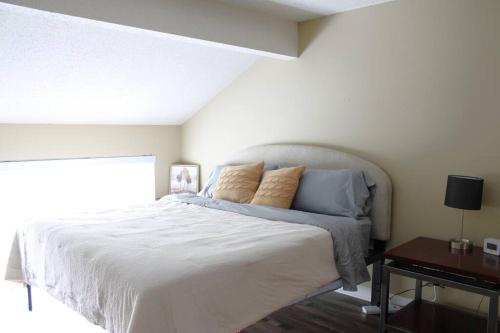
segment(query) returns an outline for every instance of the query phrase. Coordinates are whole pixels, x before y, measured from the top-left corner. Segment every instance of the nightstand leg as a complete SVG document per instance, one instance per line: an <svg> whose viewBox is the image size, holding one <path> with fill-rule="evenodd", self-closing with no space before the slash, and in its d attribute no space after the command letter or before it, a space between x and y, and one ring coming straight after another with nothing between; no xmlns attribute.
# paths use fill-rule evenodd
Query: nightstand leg
<svg viewBox="0 0 500 333"><path fill-rule="evenodd" d="M382 273L383 259L374 262L372 268L372 286L371 301L371 305L380 306L380 297L381 287Z"/></svg>
<svg viewBox="0 0 500 333"><path fill-rule="evenodd" d="M387 322L388 307L389 297L390 273L388 269L383 265L382 283L381 288L381 301L380 305L381 313L380 318L379 333L385 333L386 331L385 326Z"/></svg>
<svg viewBox="0 0 500 333"><path fill-rule="evenodd" d="M490 296L489 301L489 309L488 318L487 329L487 333L497 333L498 313L498 295L493 295L495 296Z"/></svg>
<svg viewBox="0 0 500 333"><path fill-rule="evenodd" d="M421 300L422 294L422 280L417 279L416 281L415 294L415 300Z"/></svg>

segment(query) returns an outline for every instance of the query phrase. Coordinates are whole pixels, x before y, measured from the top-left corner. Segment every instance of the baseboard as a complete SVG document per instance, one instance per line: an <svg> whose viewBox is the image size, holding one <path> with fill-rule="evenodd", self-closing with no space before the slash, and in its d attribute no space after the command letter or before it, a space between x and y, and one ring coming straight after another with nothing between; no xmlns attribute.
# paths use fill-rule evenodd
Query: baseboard
<svg viewBox="0 0 500 333"><path fill-rule="evenodd" d="M336 290L336 292L369 302L371 301L371 288L364 286L358 286L358 291L355 292L342 290L344 289L343 288ZM402 307L410 303L413 300L410 298L398 295L395 296L391 294L390 296L392 297L391 302L394 305Z"/></svg>
<svg viewBox="0 0 500 333"><path fill-rule="evenodd" d="M369 288L365 286L358 286L357 288L358 290L354 292L352 291L345 291L343 288L336 290L336 292L350 296L365 301L370 302L371 300L371 288Z"/></svg>

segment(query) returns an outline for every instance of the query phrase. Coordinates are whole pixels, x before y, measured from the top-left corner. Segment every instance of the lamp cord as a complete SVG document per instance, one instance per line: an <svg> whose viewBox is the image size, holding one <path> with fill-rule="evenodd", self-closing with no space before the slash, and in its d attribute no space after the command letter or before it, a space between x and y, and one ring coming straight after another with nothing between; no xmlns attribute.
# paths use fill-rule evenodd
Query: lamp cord
<svg viewBox="0 0 500 333"><path fill-rule="evenodd" d="M394 294L389 297L389 301L391 301L395 296L399 296L400 295L408 292L413 291L416 289L414 288L409 288L411 289L407 289ZM435 301L436 297L436 293L435 286L430 282L429 282L422 285L422 288L432 286L434 286L434 297L433 301Z"/></svg>
<svg viewBox="0 0 500 333"><path fill-rule="evenodd" d="M482 297L476 309L475 314L478 314L479 311L482 303L485 297L486 296L482 296Z"/></svg>

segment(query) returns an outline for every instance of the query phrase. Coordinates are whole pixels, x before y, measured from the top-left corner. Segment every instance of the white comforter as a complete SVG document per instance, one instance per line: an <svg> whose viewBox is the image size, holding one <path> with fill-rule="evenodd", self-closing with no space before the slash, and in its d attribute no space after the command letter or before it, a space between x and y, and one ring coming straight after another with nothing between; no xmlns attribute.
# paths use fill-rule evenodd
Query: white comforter
<svg viewBox="0 0 500 333"><path fill-rule="evenodd" d="M331 233L313 226L271 221L254 217L177 202L165 201L134 209L93 214L85 214L69 218L29 223L19 231L11 254L7 275L8 280L23 281L46 290L55 297L83 315L90 321L104 327L110 332L125 333L184 333L237 332L291 302L338 278L333 257Z"/></svg>

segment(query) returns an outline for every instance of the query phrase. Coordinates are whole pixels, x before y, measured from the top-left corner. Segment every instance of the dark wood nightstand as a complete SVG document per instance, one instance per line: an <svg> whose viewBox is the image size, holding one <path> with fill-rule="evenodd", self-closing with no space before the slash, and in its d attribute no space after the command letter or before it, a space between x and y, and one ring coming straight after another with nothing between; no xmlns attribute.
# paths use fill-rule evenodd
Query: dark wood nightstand
<svg viewBox="0 0 500 333"><path fill-rule="evenodd" d="M385 258L393 261L383 266L381 306L380 331L440 333L451 332L477 332L498 333L498 327L498 299L500 292L500 258L482 252L482 248L476 246L470 254L454 253L450 251L448 242L434 239L420 237L385 252ZM487 321L484 317L443 305L426 301L421 299L422 289L422 280L444 286L468 291L489 297L489 313ZM416 279L415 300L394 314L388 317L389 286L391 273Z"/></svg>

